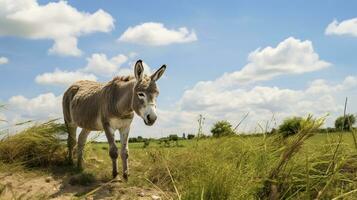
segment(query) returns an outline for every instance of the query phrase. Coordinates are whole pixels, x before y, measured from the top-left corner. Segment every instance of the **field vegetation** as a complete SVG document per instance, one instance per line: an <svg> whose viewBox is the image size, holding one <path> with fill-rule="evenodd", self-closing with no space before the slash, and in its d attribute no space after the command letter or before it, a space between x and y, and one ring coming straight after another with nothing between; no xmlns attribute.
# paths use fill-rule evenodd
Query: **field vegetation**
<svg viewBox="0 0 357 200"><path fill-rule="evenodd" d="M143 197L142 191L150 194L152 198L159 196L163 199L338 199L355 199L357 192L357 147L354 141L354 129L332 132L320 131L324 119L315 119L310 116L306 118L299 118L298 128L294 128L294 134L285 135L279 130L273 133L269 132L253 135L231 134L231 127L226 122L217 124L211 129L221 137L206 137L185 139L176 135L167 137L160 140L140 138L135 138L141 140L130 144L130 154L129 159L130 173L129 182L121 184L119 188L107 187L111 182L111 161L108 155L108 144L91 141L86 145L85 160L86 165L84 172L78 172L75 168L68 165L65 160L66 147L63 137L65 130L62 125L52 121L42 124L37 124L15 135L3 137L0 143L0 175L5 175L10 173L25 174L30 171L42 176L50 176L59 181L62 188L76 187L76 190L64 190L56 194L72 193L71 199L87 197L98 198L138 199ZM8 191L16 191L16 187L0 181L0 198L10 197L14 199L18 199L23 197L35 199L53 197L51 193L42 194L38 193L34 196ZM220 135L220 129L230 133ZM296 127L296 123L288 123ZM78 187L86 189L79 191ZM104 195L104 188L108 188ZM117 189L122 192L116 194ZM126 190L122 188L132 188ZM223 129L218 128L222 125Z"/></svg>

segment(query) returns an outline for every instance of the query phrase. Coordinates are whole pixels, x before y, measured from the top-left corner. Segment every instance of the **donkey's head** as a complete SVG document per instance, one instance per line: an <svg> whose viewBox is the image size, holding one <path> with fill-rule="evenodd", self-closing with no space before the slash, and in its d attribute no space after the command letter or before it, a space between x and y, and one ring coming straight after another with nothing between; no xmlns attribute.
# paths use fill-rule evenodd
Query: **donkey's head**
<svg viewBox="0 0 357 200"><path fill-rule="evenodd" d="M145 124L150 126L153 125L157 118L156 107L156 99L159 94L159 91L156 82L163 74L166 68L165 64L154 73L150 76L144 75L144 68L141 60L138 60L135 65L134 70L135 77L137 81L134 90L133 96L132 107L136 113L138 115L144 120Z"/></svg>

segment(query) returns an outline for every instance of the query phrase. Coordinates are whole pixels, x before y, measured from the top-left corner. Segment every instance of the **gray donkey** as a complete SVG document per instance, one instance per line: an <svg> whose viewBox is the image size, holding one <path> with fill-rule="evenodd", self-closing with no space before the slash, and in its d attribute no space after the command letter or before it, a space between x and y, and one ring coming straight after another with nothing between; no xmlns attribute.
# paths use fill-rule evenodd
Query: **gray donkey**
<svg viewBox="0 0 357 200"><path fill-rule="evenodd" d="M83 151L88 134L92 131L104 131L109 144L109 154L112 160L112 173L114 179L118 174L117 167L118 149L115 143L114 132L118 129L120 133L121 151L121 156L123 168L123 177L126 181L129 175L128 166L128 137L132 120L134 116L134 112L142 118L145 124L149 126L153 125L157 118L156 109L156 99L159 94L158 88L156 82L163 74L166 68L165 64L150 76L144 75L144 68L141 60L138 60L135 65L134 70L135 77L130 76L122 77L116 77L106 84L90 81L79 81L70 86L64 94L62 103L63 109L64 119L69 134L67 142L69 150L68 157L70 163L73 163L73 150L76 143L76 131L77 127L83 128L78 137L77 152L77 166L81 171L83 168Z"/></svg>

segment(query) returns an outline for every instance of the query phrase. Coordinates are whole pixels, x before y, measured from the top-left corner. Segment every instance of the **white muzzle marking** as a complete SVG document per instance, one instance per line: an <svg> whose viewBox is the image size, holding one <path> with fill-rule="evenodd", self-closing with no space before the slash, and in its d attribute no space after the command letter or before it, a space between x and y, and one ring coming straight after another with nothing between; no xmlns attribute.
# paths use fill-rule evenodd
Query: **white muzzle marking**
<svg viewBox="0 0 357 200"><path fill-rule="evenodd" d="M157 118L156 108L156 104L154 103L148 103L144 109L143 115L142 117L144 120L145 124L150 126L153 125Z"/></svg>

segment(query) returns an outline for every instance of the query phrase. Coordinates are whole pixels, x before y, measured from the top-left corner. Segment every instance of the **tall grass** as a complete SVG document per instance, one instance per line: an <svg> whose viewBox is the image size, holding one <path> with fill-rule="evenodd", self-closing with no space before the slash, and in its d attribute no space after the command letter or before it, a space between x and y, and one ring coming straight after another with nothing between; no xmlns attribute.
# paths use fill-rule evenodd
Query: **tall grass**
<svg viewBox="0 0 357 200"><path fill-rule="evenodd" d="M357 194L357 156L351 135L347 133L330 133L316 135L315 131L322 123L324 119L315 119L309 117L303 120L301 131L292 137L284 138L278 135L254 136L233 136L185 141L185 148L179 147L163 148L153 144L146 148L133 148L131 159L132 172L136 173L137 177L131 177L137 187L141 182L147 179L147 183L159 190L164 198L197 200L205 199L209 200L242 199L353 199ZM65 160L65 143L61 141L59 135L65 131L63 125L51 121L46 123L35 125L15 135L0 139L0 162L13 163L20 163L27 166L48 166ZM87 170L97 178L100 174L109 175L111 163L107 150L107 144L92 144L89 149L93 149L87 155L94 154L100 158L100 162L87 162ZM73 178L74 184L82 182ZM345 140L348 135L350 141Z"/></svg>
<svg viewBox="0 0 357 200"><path fill-rule="evenodd" d="M55 164L64 161L65 157L65 145L61 142L60 135L65 132L65 127L61 124L57 123L54 121L50 121L45 123L40 124L36 124L16 134L4 137L0 141L0 161L7 163L15 163L24 165L29 166L46 166L50 164Z"/></svg>
<svg viewBox="0 0 357 200"><path fill-rule="evenodd" d="M275 135L266 138L260 137L245 137L235 136L216 139L208 139L202 140L198 143L187 148L163 149L151 149L148 153L146 164L147 178L156 186L174 193L178 193L181 199L271 199L331 199L342 195L346 199L353 199L354 191L357 187L357 160L354 152L350 151L349 146L338 140L329 140L326 144L322 142L310 144L304 148L306 141L314 135L314 131L322 124L323 120L309 117L304 121L302 130L293 137L285 139Z"/></svg>

